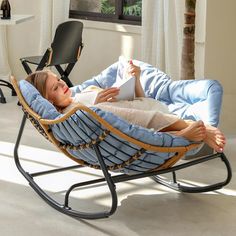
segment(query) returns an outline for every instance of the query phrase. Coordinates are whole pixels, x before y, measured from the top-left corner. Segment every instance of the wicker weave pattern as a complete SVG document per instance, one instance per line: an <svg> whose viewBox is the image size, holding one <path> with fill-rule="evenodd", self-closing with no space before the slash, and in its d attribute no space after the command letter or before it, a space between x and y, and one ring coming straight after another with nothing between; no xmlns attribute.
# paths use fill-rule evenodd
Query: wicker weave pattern
<svg viewBox="0 0 236 236"><path fill-rule="evenodd" d="M71 144L64 144L60 142L60 147L64 149L81 150L88 148L92 148L94 146L92 145L98 144L102 141L109 135L110 131L106 130L104 131L103 131L102 135L98 136L98 137L95 141L95 139L88 143L80 144L79 146L75 146Z"/></svg>
<svg viewBox="0 0 236 236"><path fill-rule="evenodd" d="M48 136L44 129L42 127L39 121L29 114L23 106L22 105L22 109L27 118L37 130L42 136L43 134L43 137L50 141L51 143L51 141ZM49 129L48 131L50 131Z"/></svg>

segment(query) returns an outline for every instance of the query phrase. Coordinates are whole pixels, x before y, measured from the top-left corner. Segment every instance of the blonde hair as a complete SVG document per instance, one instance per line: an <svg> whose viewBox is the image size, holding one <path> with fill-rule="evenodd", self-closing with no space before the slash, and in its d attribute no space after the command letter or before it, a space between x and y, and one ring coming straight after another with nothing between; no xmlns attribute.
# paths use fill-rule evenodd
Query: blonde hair
<svg viewBox="0 0 236 236"><path fill-rule="evenodd" d="M49 71L43 70L45 71L37 71L29 75L25 80L32 84L39 92L43 97L47 99L46 86L46 80L48 79Z"/></svg>
<svg viewBox="0 0 236 236"><path fill-rule="evenodd" d="M49 70L44 70L42 71L37 71L29 75L25 80L32 84L39 92L42 96L48 100L49 100L47 95L46 86L46 82L48 78L49 74L49 73L53 73ZM57 110L61 113L63 112L63 109L59 107L54 105L51 101L48 101L52 103Z"/></svg>

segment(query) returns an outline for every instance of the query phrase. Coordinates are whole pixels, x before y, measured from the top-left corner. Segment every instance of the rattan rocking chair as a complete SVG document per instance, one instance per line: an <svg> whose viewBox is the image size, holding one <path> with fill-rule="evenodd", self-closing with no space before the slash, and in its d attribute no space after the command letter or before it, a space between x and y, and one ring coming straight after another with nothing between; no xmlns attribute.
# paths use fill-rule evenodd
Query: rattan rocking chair
<svg viewBox="0 0 236 236"><path fill-rule="evenodd" d="M19 88L18 83L15 79L12 79L13 86L16 92L24 114L16 142L14 152L14 157L16 165L19 170L39 196L55 209L63 213L73 217L89 219L94 219L107 217L111 215L116 211L117 205L116 183L147 177L152 177L156 182L181 192L188 192L193 193L211 191L221 188L229 183L232 175L230 165L224 153L218 153L206 156L180 164L176 164L186 152L197 147L200 144L191 144L186 146L176 147L162 147L148 144L128 136L110 124L89 108L83 105L79 105L60 118L52 120L44 119L30 108L23 96ZM22 166L18 155L18 151L25 124L27 118L39 132L69 158L76 162L76 165L34 173L28 173ZM87 167L85 166L101 170L105 178L99 178L74 184L67 190L64 199L64 204L60 203L47 194L35 181L36 176L46 175L76 168ZM73 190L77 188L104 182L107 184L111 195L111 204L110 209L102 212L89 213L75 210L70 207L70 195ZM189 186L183 185L177 181L176 172L194 165L209 161L215 159L219 159L223 161L227 171L227 175L224 181L205 186ZM174 153L171 157L156 168L130 175L126 174L111 175L113 171L117 171L130 165L136 161L141 160L141 156L150 152L165 153ZM57 140L53 134L52 130L52 126L60 125L65 126L68 121L73 114L76 115L85 128L79 135L82 141L79 145L74 146L69 143L62 143ZM124 147L122 152L130 157L126 160L119 163L112 163L112 165L107 165L107 157L102 154L105 147L101 144L105 143L107 150L111 147L113 149L119 149L120 145L114 147L111 142L107 141L109 138L114 139ZM75 158L69 150L93 150L98 160L98 164L94 164L88 163L82 159ZM82 138L87 136L84 130L94 129L95 126L97 131L93 131L94 137L89 136L87 140ZM159 175L172 172L172 181L166 181ZM73 132L79 131L72 127ZM116 155L110 152L109 155ZM78 114L79 110L80 116Z"/></svg>

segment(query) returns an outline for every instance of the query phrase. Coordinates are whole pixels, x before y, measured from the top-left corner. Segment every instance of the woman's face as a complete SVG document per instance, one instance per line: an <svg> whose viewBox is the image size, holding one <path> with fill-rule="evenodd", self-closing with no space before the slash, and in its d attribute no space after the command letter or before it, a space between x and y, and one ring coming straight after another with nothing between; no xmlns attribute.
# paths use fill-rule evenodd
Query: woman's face
<svg viewBox="0 0 236 236"><path fill-rule="evenodd" d="M51 72L48 72L48 77L46 81L46 95L49 101L54 105L60 108L64 108L68 106L72 101L71 94L72 92L71 91L64 81L58 78L57 75Z"/></svg>

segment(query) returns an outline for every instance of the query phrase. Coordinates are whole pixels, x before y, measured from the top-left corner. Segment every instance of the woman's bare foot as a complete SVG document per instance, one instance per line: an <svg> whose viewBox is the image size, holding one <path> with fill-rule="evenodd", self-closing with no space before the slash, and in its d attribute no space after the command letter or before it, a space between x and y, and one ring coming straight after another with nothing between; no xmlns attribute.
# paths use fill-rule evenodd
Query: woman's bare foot
<svg viewBox="0 0 236 236"><path fill-rule="evenodd" d="M188 127L182 130L178 131L175 132L175 135L184 137L185 138L191 141L203 141L206 137L206 128L203 122L201 121L197 121L195 122L191 122Z"/></svg>
<svg viewBox="0 0 236 236"><path fill-rule="evenodd" d="M225 144L226 144L226 139L224 135L218 128L208 125L206 125L206 136L203 141L211 147L217 152L223 152Z"/></svg>

